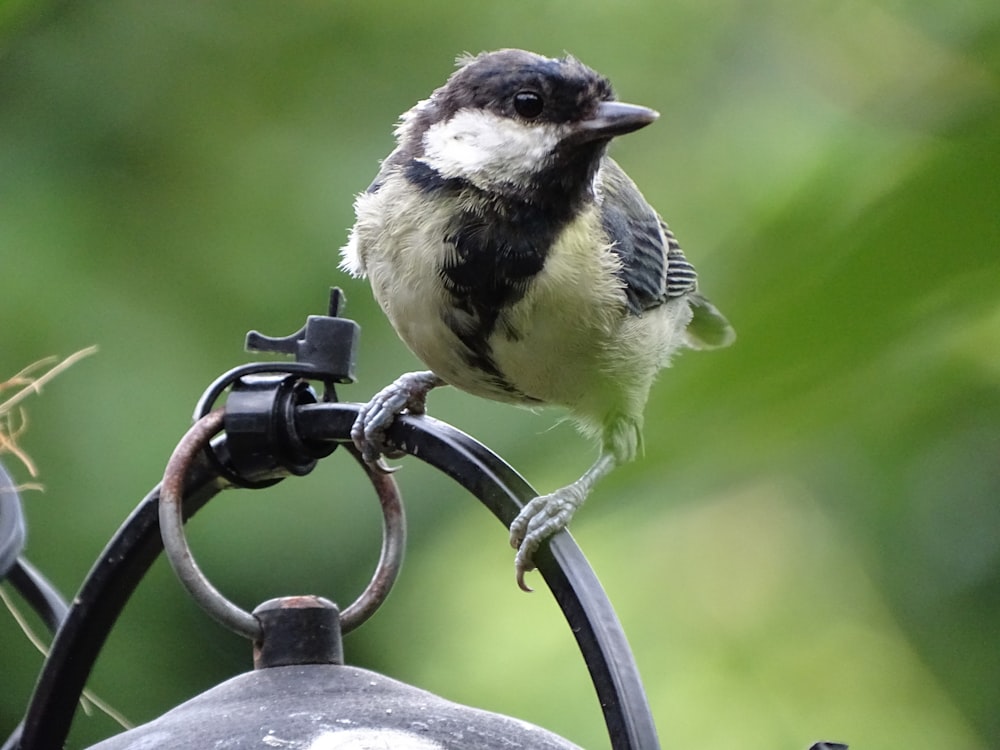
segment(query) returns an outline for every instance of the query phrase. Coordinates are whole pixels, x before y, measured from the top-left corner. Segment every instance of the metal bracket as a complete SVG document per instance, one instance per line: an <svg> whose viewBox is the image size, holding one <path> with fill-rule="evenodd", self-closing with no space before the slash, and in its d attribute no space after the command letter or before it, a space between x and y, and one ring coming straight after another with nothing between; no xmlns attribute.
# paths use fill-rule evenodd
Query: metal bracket
<svg viewBox="0 0 1000 750"><path fill-rule="evenodd" d="M246 351L276 353L292 355L296 362L310 365L322 379L340 383L355 383L356 358L360 328L356 322L339 316L346 299L341 289L334 287L331 291L328 316L308 316L306 324L298 331L285 337L270 337L254 330L247 333L245 343Z"/></svg>

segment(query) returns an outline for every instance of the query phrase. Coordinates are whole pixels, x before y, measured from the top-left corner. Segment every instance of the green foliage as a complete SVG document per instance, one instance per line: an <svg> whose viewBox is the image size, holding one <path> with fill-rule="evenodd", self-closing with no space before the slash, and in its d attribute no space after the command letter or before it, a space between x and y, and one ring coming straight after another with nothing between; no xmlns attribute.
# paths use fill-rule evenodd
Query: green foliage
<svg viewBox="0 0 1000 750"><path fill-rule="evenodd" d="M0 316L0 378L44 357L98 344L100 353L77 365L30 404L30 427L20 438L48 490L28 496L31 559L71 593L119 522L157 480L199 393L218 373L246 359L239 346L248 328L283 334L324 308L328 285L342 285L363 331L359 385L342 389L342 398L363 399L416 362L395 339L364 286L338 274L335 255L352 221L351 202L389 151L394 118L444 80L457 53L508 46L576 56L613 78L621 99L656 107L663 119L615 145L615 155L669 221L702 276L704 290L736 326L740 339L727 351L682 356L660 380L647 412L646 456L601 483L573 529L612 596L636 651L665 746L792 748L826 737L861 747L986 748L1000 732L1000 643L1000 77L1000 16L994 3L776 3L423 2L81 2L50 5L16 2L0 11ZM444 480L410 460L399 475L411 520L411 548L398 590L372 623L347 639L347 658L453 698L536 721L587 747L607 746L601 716L568 630L544 592L527 597L516 590L504 530ZM311 476L262 492L222 497L192 523L192 545L217 586L248 607L273 595L309 591L347 602L366 580L377 553L377 516L357 471L339 455ZM159 564L112 635L90 686L135 721L143 721L249 665L249 647L206 620ZM550 413L537 415L445 392L432 394L430 409L500 451L543 491L572 480L590 463L593 449ZM16 724L40 664L8 618L1 617L0 736ZM70 746L81 747L115 730L108 721L79 715Z"/></svg>

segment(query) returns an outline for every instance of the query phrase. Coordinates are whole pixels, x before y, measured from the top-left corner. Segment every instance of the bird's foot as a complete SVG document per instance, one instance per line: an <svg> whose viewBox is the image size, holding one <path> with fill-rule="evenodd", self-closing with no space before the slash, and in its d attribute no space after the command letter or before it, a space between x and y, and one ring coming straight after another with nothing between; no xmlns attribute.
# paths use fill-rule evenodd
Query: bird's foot
<svg viewBox="0 0 1000 750"><path fill-rule="evenodd" d="M515 569L518 586L525 591L533 591L524 581L525 573L535 569L533 557L540 544L548 538L566 527L576 511L583 504L588 491L579 481L547 495L536 497L523 507L510 526L510 545L518 550L515 559Z"/></svg>
<svg viewBox="0 0 1000 750"><path fill-rule="evenodd" d="M430 371L405 373L381 390L366 404L362 406L351 429L351 437L366 463L387 474L395 470L385 465L381 460L382 455L396 459L404 454L400 451L388 449L385 443L386 433L398 414L405 412L412 414L424 414L427 394L430 390L445 383Z"/></svg>

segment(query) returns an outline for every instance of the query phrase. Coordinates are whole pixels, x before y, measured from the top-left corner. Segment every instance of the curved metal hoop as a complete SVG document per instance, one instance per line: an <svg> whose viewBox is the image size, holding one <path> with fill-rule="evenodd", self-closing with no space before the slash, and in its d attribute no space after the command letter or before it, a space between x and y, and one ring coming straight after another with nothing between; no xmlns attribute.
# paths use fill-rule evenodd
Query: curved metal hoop
<svg viewBox="0 0 1000 750"><path fill-rule="evenodd" d="M159 486L147 495L110 541L81 586L66 619L52 643L27 712L20 750L43 750L64 745L83 686L114 623L146 572L163 548L158 524ZM564 530L538 549L534 560L572 628L591 675L604 714L613 750L656 750L660 748L652 716L630 648L613 609L590 566L570 535ZM522 505L535 496L533 489L505 462L485 446L448 425L428 417L403 417L390 428L388 437L396 446L446 473L478 499L508 527ZM303 438L348 443L350 430L359 410L358 404L326 403L301 406L296 411L296 432ZM184 493L183 514L190 517L229 484L203 455L193 460Z"/></svg>
<svg viewBox="0 0 1000 750"><path fill-rule="evenodd" d="M184 514L183 503L185 482L193 461L205 448L213 436L223 428L225 410L217 409L200 418L179 442L167 465L162 483L159 510L160 528L166 554L176 574L191 595L208 614L228 628L252 640L260 640L262 633L260 624L255 616L232 603L213 586L195 562L184 532ZM390 476L369 469L351 445L350 450L365 470L378 495L383 515L383 538L380 558L370 583L358 598L340 613L341 630L344 634L356 628L371 616L385 600L400 570L406 542L405 516L397 485Z"/></svg>
<svg viewBox="0 0 1000 750"><path fill-rule="evenodd" d="M653 718L637 667L623 629L595 573L568 531L562 530L540 546L533 558L538 570L562 610L587 664L604 716L613 750L659 750L660 746ZM539 494L506 462L482 444L452 426L428 416L399 416L386 433L390 444L451 477L492 512L508 528L521 508ZM319 403L300 406L296 412L296 431L305 440L348 442L358 404Z"/></svg>

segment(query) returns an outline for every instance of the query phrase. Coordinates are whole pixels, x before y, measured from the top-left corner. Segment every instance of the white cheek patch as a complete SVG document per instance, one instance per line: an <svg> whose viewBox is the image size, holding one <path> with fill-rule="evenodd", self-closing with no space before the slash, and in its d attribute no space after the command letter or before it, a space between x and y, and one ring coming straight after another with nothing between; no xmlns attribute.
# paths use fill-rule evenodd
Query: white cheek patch
<svg viewBox="0 0 1000 750"><path fill-rule="evenodd" d="M560 127L547 123L529 124L480 110L462 110L445 122L437 123L429 127L423 138L424 152L423 161L446 178L463 178L483 187L495 184L523 182L525 176L532 174L551 154L560 140Z"/></svg>

